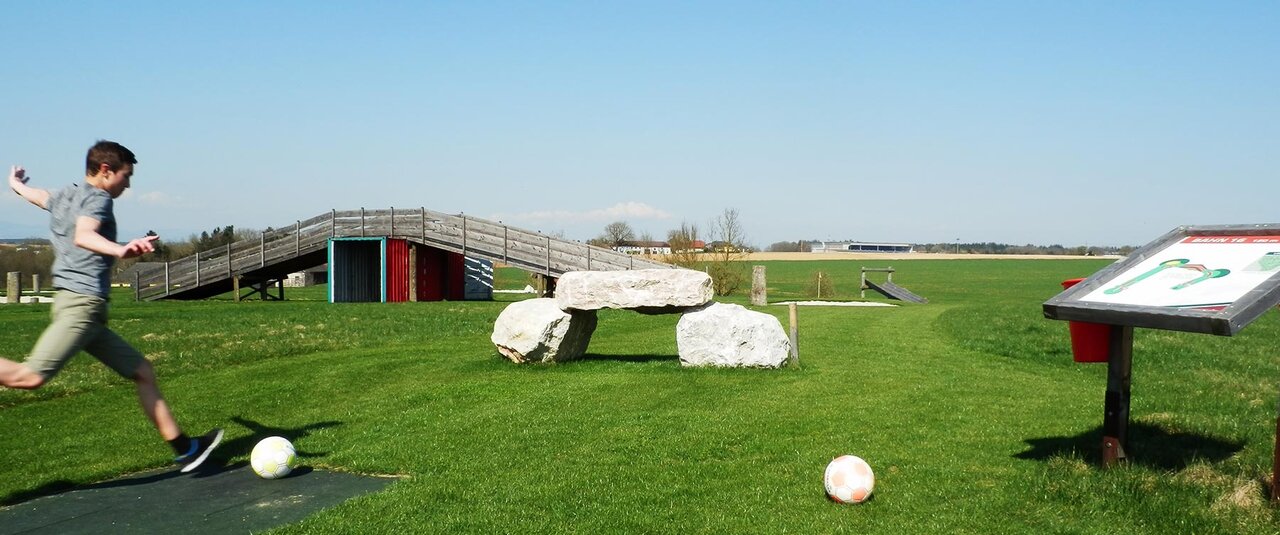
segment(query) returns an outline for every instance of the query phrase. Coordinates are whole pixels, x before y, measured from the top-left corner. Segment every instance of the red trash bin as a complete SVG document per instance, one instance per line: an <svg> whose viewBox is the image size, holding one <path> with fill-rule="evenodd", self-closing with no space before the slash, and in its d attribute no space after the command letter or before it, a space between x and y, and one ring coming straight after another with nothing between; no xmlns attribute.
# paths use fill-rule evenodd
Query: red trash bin
<svg viewBox="0 0 1280 535"><path fill-rule="evenodd" d="M1111 325L1083 322L1069 321L1069 330L1074 362L1086 363L1108 362L1108 353ZM1066 280L1062 282L1063 289L1067 289L1084 280L1083 278Z"/></svg>

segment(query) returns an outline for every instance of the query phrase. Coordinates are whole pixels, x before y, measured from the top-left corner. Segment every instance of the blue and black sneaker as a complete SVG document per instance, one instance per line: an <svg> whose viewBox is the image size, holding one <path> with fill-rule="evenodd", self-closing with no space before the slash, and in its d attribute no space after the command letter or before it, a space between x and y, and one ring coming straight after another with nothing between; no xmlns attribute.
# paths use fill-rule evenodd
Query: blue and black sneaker
<svg viewBox="0 0 1280 535"><path fill-rule="evenodd" d="M223 430L218 427L203 435L192 439L190 449L187 453L176 458L174 462L182 466L180 473L188 473L200 466L209 456L212 451L218 446L223 437Z"/></svg>

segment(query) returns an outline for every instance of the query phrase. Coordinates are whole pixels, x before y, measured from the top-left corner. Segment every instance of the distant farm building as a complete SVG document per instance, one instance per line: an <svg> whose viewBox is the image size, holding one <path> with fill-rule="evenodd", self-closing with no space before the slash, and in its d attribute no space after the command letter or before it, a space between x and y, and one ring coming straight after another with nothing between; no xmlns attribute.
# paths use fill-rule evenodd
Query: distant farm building
<svg viewBox="0 0 1280 535"><path fill-rule="evenodd" d="M643 255L668 255L673 253L673 249L669 242L657 241L624 241L612 248L617 251L628 254ZM694 240L690 245L693 250L701 252L707 245L701 240Z"/></svg>
<svg viewBox="0 0 1280 535"><path fill-rule="evenodd" d="M811 251L815 253L834 252L884 253L914 253L913 245L900 243L886 243L845 241L829 242L816 241L810 243Z"/></svg>

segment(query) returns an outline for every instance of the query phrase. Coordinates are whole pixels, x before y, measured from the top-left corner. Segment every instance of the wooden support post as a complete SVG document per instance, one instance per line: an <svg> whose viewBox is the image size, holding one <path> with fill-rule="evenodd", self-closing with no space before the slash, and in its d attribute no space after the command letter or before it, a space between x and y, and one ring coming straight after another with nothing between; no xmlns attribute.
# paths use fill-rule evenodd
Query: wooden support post
<svg viewBox="0 0 1280 535"><path fill-rule="evenodd" d="M7 287L6 302L10 304L15 304L20 303L21 293L21 272L7 272Z"/></svg>
<svg viewBox="0 0 1280 535"><path fill-rule="evenodd" d="M421 223L420 234L421 240L425 245L426 239L426 226L425 207L420 207L420 225Z"/></svg>
<svg viewBox="0 0 1280 535"><path fill-rule="evenodd" d="M330 237L336 237L336 210L331 208L330 229Z"/></svg>
<svg viewBox="0 0 1280 535"><path fill-rule="evenodd" d="M33 273L32 276L32 291L38 294L41 288L41 279L39 273ZM136 270L135 274L139 273Z"/></svg>
<svg viewBox="0 0 1280 535"><path fill-rule="evenodd" d="M546 275L550 280L551 274L551 265L552 261L551 256L551 239L548 235L546 238Z"/></svg>
<svg viewBox="0 0 1280 535"><path fill-rule="evenodd" d="M767 302L766 275L766 266L753 266L753 270L752 287L750 297L752 306L765 306Z"/></svg>
<svg viewBox="0 0 1280 535"><path fill-rule="evenodd" d="M241 300L240 291L241 281L241 277L237 276L232 276L234 302L239 303Z"/></svg>
<svg viewBox="0 0 1280 535"><path fill-rule="evenodd" d="M225 247L228 266L227 267L227 275L229 278L234 276L234 272L232 264L232 252L231 245L229 242Z"/></svg>
<svg viewBox="0 0 1280 535"><path fill-rule="evenodd" d="M1112 326L1109 342L1108 381L1106 390L1103 429L1102 459L1104 468L1109 468L1127 457L1125 449L1127 445L1127 429L1129 421L1131 370L1133 331L1133 326Z"/></svg>
<svg viewBox="0 0 1280 535"><path fill-rule="evenodd" d="M1270 491L1271 500L1273 504L1280 502L1280 407L1278 410L1273 456L1273 470Z"/></svg>
<svg viewBox="0 0 1280 535"><path fill-rule="evenodd" d="M265 231L260 236L260 268L265 267Z"/></svg>
<svg viewBox="0 0 1280 535"><path fill-rule="evenodd" d="M390 207L390 217L389 232L388 237L394 237L395 233L395 216L394 207Z"/></svg>
<svg viewBox="0 0 1280 535"><path fill-rule="evenodd" d="M509 255L508 251L509 243L509 231L508 227L504 225L503 228L503 264L509 264Z"/></svg>
<svg viewBox="0 0 1280 535"><path fill-rule="evenodd" d="M195 256L196 270L196 280L195 284L197 287L200 286L201 281L200 264L200 254L198 251Z"/></svg>
<svg viewBox="0 0 1280 535"><path fill-rule="evenodd" d="M168 297L170 293L171 286L170 281L170 264L167 260L165 263L165 296ZM198 261L198 252L196 255ZM197 268L197 274L198 272L198 266Z"/></svg>
<svg viewBox="0 0 1280 535"><path fill-rule="evenodd" d="M821 290L822 292L822 284L823 274L820 270L817 274L817 298L820 299L822 298Z"/></svg>
<svg viewBox="0 0 1280 535"><path fill-rule="evenodd" d="M464 213L460 213L461 220L462 240L461 245L462 251L462 255L465 257L467 249L467 221L466 217Z"/></svg>
<svg viewBox="0 0 1280 535"><path fill-rule="evenodd" d="M360 237L366 237L365 230L365 208L361 206L360 211Z"/></svg>
<svg viewBox="0 0 1280 535"><path fill-rule="evenodd" d="M789 320L790 332L789 330L791 344L790 359L789 366L794 367L799 367L798 352L798 329L797 306L795 303L789 303Z"/></svg>
<svg viewBox="0 0 1280 535"><path fill-rule="evenodd" d="M134 291L135 295L135 302L141 301L140 290L141 290L140 279L140 271L135 271L134 274L135 276L133 286Z"/></svg>
<svg viewBox="0 0 1280 535"><path fill-rule="evenodd" d="M861 269L860 282L860 298L865 299L865 291L867 288L866 281L865 268Z"/></svg>
<svg viewBox="0 0 1280 535"><path fill-rule="evenodd" d="M409 294L408 298L410 302L418 302L418 296L417 253L420 246L409 242L408 275Z"/></svg>
<svg viewBox="0 0 1280 535"><path fill-rule="evenodd" d="M295 257L300 255L300 246L301 228L301 224L300 220L296 220L295 229Z"/></svg>

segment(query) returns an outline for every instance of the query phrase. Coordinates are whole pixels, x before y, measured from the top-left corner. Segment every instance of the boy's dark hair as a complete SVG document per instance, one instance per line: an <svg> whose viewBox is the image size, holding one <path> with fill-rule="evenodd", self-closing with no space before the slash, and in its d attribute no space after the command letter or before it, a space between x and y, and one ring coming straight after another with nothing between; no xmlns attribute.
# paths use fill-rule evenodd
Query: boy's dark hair
<svg viewBox="0 0 1280 535"><path fill-rule="evenodd" d="M105 163L112 172L118 171L126 164L133 165L137 163L134 153L119 143L104 140L100 140L90 148L86 157L86 175L96 175L101 165Z"/></svg>

